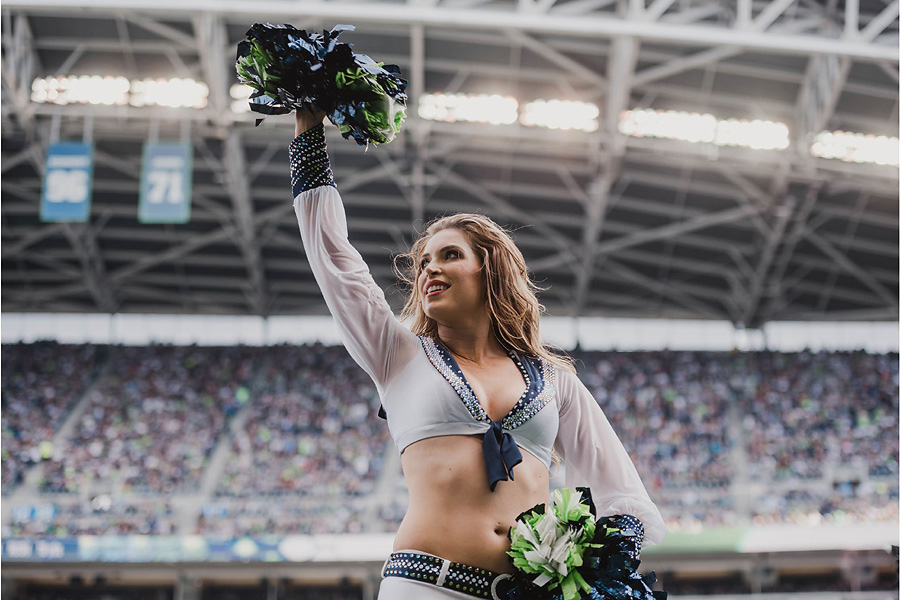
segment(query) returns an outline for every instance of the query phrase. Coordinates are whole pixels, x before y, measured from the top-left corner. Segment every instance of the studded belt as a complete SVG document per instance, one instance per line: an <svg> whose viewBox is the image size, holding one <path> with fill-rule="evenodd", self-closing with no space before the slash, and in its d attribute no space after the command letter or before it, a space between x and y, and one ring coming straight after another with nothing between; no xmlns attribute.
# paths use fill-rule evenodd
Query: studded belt
<svg viewBox="0 0 900 600"><path fill-rule="evenodd" d="M382 577L399 577L434 585L463 593L479 598L486 598L494 600L505 600L511 578L510 574L500 574L481 568L454 562L426 553L403 551L392 553L382 569Z"/></svg>

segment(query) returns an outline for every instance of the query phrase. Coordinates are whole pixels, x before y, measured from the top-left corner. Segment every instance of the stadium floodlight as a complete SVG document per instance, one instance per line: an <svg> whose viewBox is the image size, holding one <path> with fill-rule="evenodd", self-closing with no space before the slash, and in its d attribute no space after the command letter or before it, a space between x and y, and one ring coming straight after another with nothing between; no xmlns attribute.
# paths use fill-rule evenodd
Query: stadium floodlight
<svg viewBox="0 0 900 600"><path fill-rule="evenodd" d="M76 104L151 106L202 108L206 106L209 93L207 84L190 79L147 79L130 81L123 77L87 75L68 77L54 77L38 78L33 81L31 99L38 103L49 103L61 105Z"/></svg>
<svg viewBox="0 0 900 600"><path fill-rule="evenodd" d="M621 112L618 128L621 134L636 137L652 137L686 141L694 143L709 143L719 146L736 146L757 149L782 150L789 146L789 129L784 123L759 120L734 119L720 120L710 114L691 113L679 111L665 111L650 109L636 109Z"/></svg>
<svg viewBox="0 0 900 600"><path fill-rule="evenodd" d="M231 103L231 110L236 113L250 113L250 108L249 99L254 90L245 84L239 83L234 83L229 90L229 94L233 101Z"/></svg>
<svg viewBox="0 0 900 600"><path fill-rule="evenodd" d="M846 162L869 163L883 165L900 166L900 141L897 137L877 136L869 134L840 131L822 131L816 136L810 149L812 155L820 158L841 160Z"/></svg>
<svg viewBox="0 0 900 600"><path fill-rule="evenodd" d="M177 108L177 107L204 108L207 104L209 92L207 84L189 79L174 78L169 80L161 79L152 79L136 80L132 82L130 103L134 106L150 106L154 105Z"/></svg>
<svg viewBox="0 0 900 600"><path fill-rule="evenodd" d="M461 121L496 124L513 124L518 118L518 101L512 97L496 95L485 95L447 94L437 93L420 96L418 114L422 119L449 122Z"/></svg>
<svg viewBox="0 0 900 600"><path fill-rule="evenodd" d="M65 105L70 104L88 104L123 105L128 103L130 82L124 77L107 77L84 75L75 77L54 77L38 78L33 81L31 98L33 102Z"/></svg>
<svg viewBox="0 0 900 600"><path fill-rule="evenodd" d="M553 129L576 130L591 132L596 131L599 127L598 119L600 112L598 106L591 103L553 99L549 100L537 99L525 105L520 121L524 125L542 127Z"/></svg>
<svg viewBox="0 0 900 600"><path fill-rule="evenodd" d="M715 145L724 146L741 146L753 149L782 150L788 148L790 141L790 131L785 123L759 120L728 119L717 121Z"/></svg>

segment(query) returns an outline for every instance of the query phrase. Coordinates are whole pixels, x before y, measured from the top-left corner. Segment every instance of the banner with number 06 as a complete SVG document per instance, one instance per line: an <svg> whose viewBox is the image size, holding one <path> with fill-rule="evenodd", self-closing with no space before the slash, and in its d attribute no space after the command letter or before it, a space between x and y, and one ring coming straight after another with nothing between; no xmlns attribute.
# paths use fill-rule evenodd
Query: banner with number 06
<svg viewBox="0 0 900 600"><path fill-rule="evenodd" d="M92 193L93 161L93 145L77 142L57 142L49 145L46 157L40 212L41 222L85 222L89 219Z"/></svg>

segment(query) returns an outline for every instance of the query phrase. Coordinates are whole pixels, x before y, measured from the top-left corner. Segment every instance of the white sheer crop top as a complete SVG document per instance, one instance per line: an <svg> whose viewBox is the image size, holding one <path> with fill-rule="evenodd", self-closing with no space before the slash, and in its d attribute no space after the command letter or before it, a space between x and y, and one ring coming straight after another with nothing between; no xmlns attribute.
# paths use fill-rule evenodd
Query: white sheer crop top
<svg viewBox="0 0 900 600"><path fill-rule="evenodd" d="M566 486L590 486L598 515L632 514L643 522L646 542L659 543L667 531L659 511L649 497L632 462L595 399L574 373L557 368L542 359L510 352L528 387L509 414L494 423L480 404L452 355L437 339L416 336L396 318L362 258L349 241L344 209L327 164L323 128L319 126L297 137L290 146L295 209L307 258L348 352L375 382L391 435L400 453L412 443L431 437L454 435L482 435L490 488L509 478L524 449L550 468L553 448L566 462Z"/></svg>

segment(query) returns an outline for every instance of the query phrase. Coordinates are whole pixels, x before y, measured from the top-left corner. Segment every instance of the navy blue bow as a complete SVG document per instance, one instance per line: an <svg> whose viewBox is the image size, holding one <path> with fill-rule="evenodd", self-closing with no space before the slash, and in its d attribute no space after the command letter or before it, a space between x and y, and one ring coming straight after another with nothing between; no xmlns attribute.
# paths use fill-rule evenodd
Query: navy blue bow
<svg viewBox="0 0 900 600"><path fill-rule="evenodd" d="M497 421L491 421L491 429L485 433L483 441L483 451L490 489L493 492L498 481L514 480L513 473L513 468L524 460L511 434L503 431L501 423Z"/></svg>

